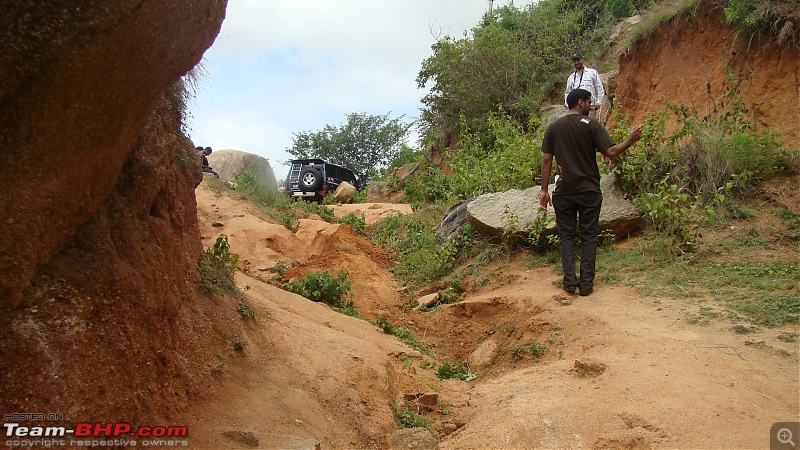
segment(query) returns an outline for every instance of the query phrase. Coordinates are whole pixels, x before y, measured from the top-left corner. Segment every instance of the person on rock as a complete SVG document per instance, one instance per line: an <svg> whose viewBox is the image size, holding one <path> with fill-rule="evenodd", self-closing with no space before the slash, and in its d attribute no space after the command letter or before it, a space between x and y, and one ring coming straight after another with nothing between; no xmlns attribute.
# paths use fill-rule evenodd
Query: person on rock
<svg viewBox="0 0 800 450"><path fill-rule="evenodd" d="M206 147L203 150L202 146L198 146L196 149L202 151L202 171L208 173L214 174L218 179L219 177L218 173L214 171L212 167L210 167L207 157L209 155L214 151L211 147Z"/></svg>

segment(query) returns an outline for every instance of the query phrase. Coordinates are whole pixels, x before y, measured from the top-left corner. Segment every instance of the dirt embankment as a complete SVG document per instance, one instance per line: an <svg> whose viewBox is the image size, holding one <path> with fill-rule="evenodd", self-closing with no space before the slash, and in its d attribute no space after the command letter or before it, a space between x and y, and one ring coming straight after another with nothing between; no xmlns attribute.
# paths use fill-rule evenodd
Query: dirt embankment
<svg viewBox="0 0 800 450"><path fill-rule="evenodd" d="M736 334L724 320L701 326L686 319L697 312L698 304L685 300L662 301L641 296L635 287L618 287L599 282L592 297L566 297L557 286L559 277L550 267L527 269L515 259L498 261L486 284L475 282L463 301L424 312L406 308L410 299L388 272L386 255L344 226L310 218L301 220L293 232L263 216L257 209L233 197L215 194L203 184L197 190L199 222L206 246L221 233L228 235L232 248L242 256L242 271L236 278L259 319L247 322L244 351L233 352L210 386L211 400L196 407L191 416L192 444L204 448L247 448L247 444L228 436L252 433L264 448L305 448L318 442L325 448L387 448L396 429L391 407L419 394L436 394L439 402L427 413L441 448L707 448L768 446L770 425L798 417L798 347L777 337L798 332L798 325L762 331L757 336ZM353 319L274 286L321 269L349 271L357 311L369 321L383 314L393 325L412 329L418 340L430 347L430 353L420 355L364 320ZM470 360L477 379L468 382L437 379L435 364ZM268 269L281 260L293 268L283 276Z"/></svg>
<svg viewBox="0 0 800 450"><path fill-rule="evenodd" d="M800 48L792 46L779 47L765 35L747 39L724 25L723 7L714 1L703 1L696 11L683 14L662 25L648 36L634 43L619 61L619 76L615 93L616 101L633 119L633 123L641 123L648 113L664 109L666 101L696 109L700 115L708 115L717 109L732 108L733 97L725 96L731 89L735 90L735 97L748 109L757 129L769 128L782 134L781 140L789 149L800 150L800 109L797 105L800 98Z"/></svg>
<svg viewBox="0 0 800 450"><path fill-rule="evenodd" d="M64 3L59 7L42 5L38 2L5 2L0 27L0 39L5 45L0 74L4 81L0 90L0 189L3 229L0 239L0 387L0 412L63 414L65 426L81 421L162 422L200 394L216 351L233 338L241 324L229 321L235 314L233 307L225 310L198 290L196 265L201 252L193 187L199 172L192 144L182 137L176 101L163 99L165 90L196 64L219 31L226 1L150 2L118 0Z"/></svg>

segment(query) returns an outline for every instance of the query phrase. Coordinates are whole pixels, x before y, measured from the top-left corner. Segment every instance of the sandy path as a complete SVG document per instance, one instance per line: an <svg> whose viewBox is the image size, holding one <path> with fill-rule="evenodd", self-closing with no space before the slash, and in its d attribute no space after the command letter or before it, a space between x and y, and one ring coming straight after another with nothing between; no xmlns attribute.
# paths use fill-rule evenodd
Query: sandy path
<svg viewBox="0 0 800 450"><path fill-rule="evenodd" d="M249 275L238 274L238 284L251 286L246 295L261 318L249 326L246 351L231 355L207 401L193 412L193 445L248 447L220 434L226 430L253 430L261 440L261 448L301 448L309 442L320 442L323 448L386 447L395 428L388 405L408 392L436 391L451 414L443 420L467 423L452 434L439 436L441 448L768 448L770 427L775 421L799 421L798 342L788 343L775 338L780 332L799 333L796 325L745 335L736 334L722 319L707 325L691 325L685 317L697 307L683 300L654 300L640 297L633 288L598 285L592 297L569 297L571 304L563 305L550 268L526 270L511 262L496 282L468 296L463 302L424 313L402 311L405 301L387 270L374 262L386 257L346 229L322 223L306 223L295 233L270 223L241 201L216 196L202 186L198 189L198 212L206 246L220 232L228 233L233 250L250 263ZM489 339L498 345L493 365L477 371L482 375L474 382L438 382L433 369L423 369L415 359L409 371L397 353L412 351L366 321L350 318L261 282L270 272L256 269L279 259L297 262L296 274L320 267L306 258L314 248L330 253L334 271L346 266L354 285L356 305L364 318L386 313L393 323L412 328L420 338L435 345L439 360L463 360ZM529 357L514 362L509 356L510 347L534 342L546 344L549 350L537 361ZM605 364L605 371L596 376L583 376L572 369L577 359Z"/></svg>

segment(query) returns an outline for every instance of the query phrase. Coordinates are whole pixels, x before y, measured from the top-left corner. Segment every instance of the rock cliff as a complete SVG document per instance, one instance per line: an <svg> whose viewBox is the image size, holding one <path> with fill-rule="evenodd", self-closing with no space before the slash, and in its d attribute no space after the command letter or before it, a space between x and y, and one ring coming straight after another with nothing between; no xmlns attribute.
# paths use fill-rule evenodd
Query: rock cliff
<svg viewBox="0 0 800 450"><path fill-rule="evenodd" d="M77 2L44 1L0 2L0 40L3 46L0 74L4 82L0 89L0 154L3 233L0 237L0 305L4 310L0 320L0 409L7 411L35 411L61 413L73 421L152 420L169 417L198 394L216 359L233 337L234 308L223 308L219 300L200 294L195 282L201 249L193 188L199 171L192 143L181 134L179 105L162 94L198 62L219 31L227 1L201 0L178 2L109 0Z"/></svg>

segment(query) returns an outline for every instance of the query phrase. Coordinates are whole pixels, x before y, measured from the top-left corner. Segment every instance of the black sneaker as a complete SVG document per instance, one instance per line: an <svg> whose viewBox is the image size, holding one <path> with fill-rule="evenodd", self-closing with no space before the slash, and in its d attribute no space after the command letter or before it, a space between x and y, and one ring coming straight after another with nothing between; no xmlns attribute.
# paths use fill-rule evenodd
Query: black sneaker
<svg viewBox="0 0 800 450"><path fill-rule="evenodd" d="M575 294L577 290L577 288L575 287L565 287L564 290L566 293L571 294Z"/></svg>
<svg viewBox="0 0 800 450"><path fill-rule="evenodd" d="M586 289L581 289L580 292L580 296L587 296L593 293L593 288L588 288Z"/></svg>

